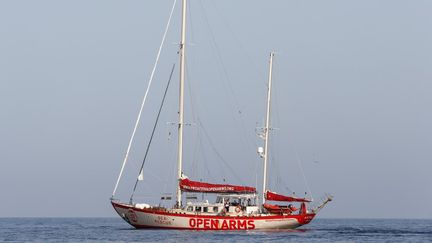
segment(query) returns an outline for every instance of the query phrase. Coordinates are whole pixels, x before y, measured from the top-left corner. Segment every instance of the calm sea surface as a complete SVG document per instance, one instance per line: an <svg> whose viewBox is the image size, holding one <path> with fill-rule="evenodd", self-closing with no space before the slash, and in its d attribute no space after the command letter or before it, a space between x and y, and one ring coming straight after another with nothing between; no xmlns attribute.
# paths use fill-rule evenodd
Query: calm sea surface
<svg viewBox="0 0 432 243"><path fill-rule="evenodd" d="M124 242L244 242L364 242L432 242L432 220L415 220L405 219L401 220L375 219L317 219L308 225L296 230L261 231L239 232L182 231L176 230L135 230L119 218L0 218L0 242Z"/></svg>

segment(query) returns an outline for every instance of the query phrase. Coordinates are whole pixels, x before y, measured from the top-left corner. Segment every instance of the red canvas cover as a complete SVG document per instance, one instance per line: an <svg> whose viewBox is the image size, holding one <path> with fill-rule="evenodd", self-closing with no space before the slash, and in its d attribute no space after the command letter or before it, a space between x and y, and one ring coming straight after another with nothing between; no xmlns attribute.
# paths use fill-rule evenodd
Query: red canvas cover
<svg viewBox="0 0 432 243"><path fill-rule="evenodd" d="M279 194L269 191L267 191L266 194L266 199L272 201L278 201L295 202L311 202L311 201L305 198L300 198L289 196L287 196Z"/></svg>
<svg viewBox="0 0 432 243"><path fill-rule="evenodd" d="M293 212L298 210L298 209L291 205L285 206L281 205L277 205L267 204L266 203L262 206L268 211L271 213L277 213L275 214L286 213L290 214Z"/></svg>
<svg viewBox="0 0 432 243"><path fill-rule="evenodd" d="M182 179L180 182L180 187L182 191L190 192L194 192L217 193L255 193L257 188L245 186L241 186L226 184L215 184L202 182L194 181L187 179Z"/></svg>

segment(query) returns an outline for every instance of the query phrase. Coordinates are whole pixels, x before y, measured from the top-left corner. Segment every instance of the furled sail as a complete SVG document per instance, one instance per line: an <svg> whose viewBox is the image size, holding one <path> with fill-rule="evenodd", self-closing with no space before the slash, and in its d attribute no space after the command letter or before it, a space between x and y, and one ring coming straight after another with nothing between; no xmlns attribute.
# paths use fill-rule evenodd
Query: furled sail
<svg viewBox="0 0 432 243"><path fill-rule="evenodd" d="M278 201L295 202L311 202L311 200L304 198L300 198L291 196L287 196L275 193L276 192L267 191L266 194L266 199L272 201Z"/></svg>
<svg viewBox="0 0 432 243"><path fill-rule="evenodd" d="M254 187L225 184L216 184L194 181L190 180L186 178L187 179L181 179L180 183L180 187L182 191L189 192L195 192L216 193L254 193L256 192L256 188Z"/></svg>

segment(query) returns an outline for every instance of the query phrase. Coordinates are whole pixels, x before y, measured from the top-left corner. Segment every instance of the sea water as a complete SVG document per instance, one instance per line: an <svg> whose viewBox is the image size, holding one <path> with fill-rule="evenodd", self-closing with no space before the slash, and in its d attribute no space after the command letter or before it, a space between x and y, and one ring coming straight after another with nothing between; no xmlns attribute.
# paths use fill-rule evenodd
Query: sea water
<svg viewBox="0 0 432 243"><path fill-rule="evenodd" d="M200 231L178 230L136 230L119 218L0 218L0 242L432 242L432 220L402 219L316 219L310 224L294 230L248 231Z"/></svg>

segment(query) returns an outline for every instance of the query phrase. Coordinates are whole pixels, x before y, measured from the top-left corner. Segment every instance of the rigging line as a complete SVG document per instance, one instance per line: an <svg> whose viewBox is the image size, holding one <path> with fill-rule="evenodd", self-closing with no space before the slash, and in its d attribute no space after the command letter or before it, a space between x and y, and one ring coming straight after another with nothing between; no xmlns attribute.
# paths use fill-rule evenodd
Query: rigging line
<svg viewBox="0 0 432 243"><path fill-rule="evenodd" d="M193 155L192 160L193 168L191 176L193 177L197 177L200 170L199 165L203 164L204 165L204 169L211 178L211 180L215 178L210 175L210 171L208 167L207 161L204 154L203 155L203 162L205 163L197 163L198 159L198 151L204 151L204 146L203 146L201 133L200 126L197 126L197 134L195 139L196 139L195 143L196 143L195 147L193 151ZM191 73L189 69L187 68L189 67L187 61L185 64L187 72L186 73L187 76L189 81L186 85L188 89L189 93L189 97L191 105L191 111L194 121L198 121L200 122L198 112L199 114L199 108L197 108L195 104L199 105L201 103L197 102L194 102L198 96L196 96L193 90L192 85L193 78L190 77Z"/></svg>
<svg viewBox="0 0 432 243"><path fill-rule="evenodd" d="M161 43L159 47L156 59L150 76L148 85L143 99L141 105L139 113L128 145L127 149L122 165L118 178L113 191L111 199L112 198L114 198L117 189L125 167L128 157L134 138L137 129L139 124L144 105L147 98L148 93L151 86L156 68L159 61L159 60L163 45L164 45L166 37L171 21L177 0L174 0L173 3L167 24L163 35Z"/></svg>
<svg viewBox="0 0 432 243"><path fill-rule="evenodd" d="M175 164L173 163L169 163L169 165L172 165L171 168L167 167L167 171L169 171L168 178L171 178L171 179L166 180L165 183L164 185L163 183L163 191L168 191L168 188L176 188L176 183L178 183L177 179L175 179L174 182L172 178L173 178L176 178L175 174L177 173L176 168L177 170L176 166L172 166ZM167 161L175 161L177 154L173 151L175 151L176 145L175 143L171 143L171 146L169 150L171 153L170 159ZM174 194L175 194L175 192L171 192Z"/></svg>
<svg viewBox="0 0 432 243"><path fill-rule="evenodd" d="M274 108L276 115L274 120L276 125L282 124L280 116L279 99L280 96L279 95L278 88L279 82L274 82L274 100ZM278 80L278 71L274 71L273 74L273 80L279 81ZM276 68L276 70L280 70L278 67L281 67L278 65L278 61L276 60L274 63L274 65L278 66Z"/></svg>
<svg viewBox="0 0 432 243"><path fill-rule="evenodd" d="M194 105L200 103L196 102L195 103L196 97L193 92L192 85L193 78L191 78L191 73L187 62L186 60L185 64L187 80L189 80L190 81L186 83L186 86L189 92L189 100L191 109L192 117L194 121L198 120L198 108ZM192 161L192 172L191 176L196 176L195 172L199 171L197 160L198 144L199 143L195 142L200 140L200 133L199 128L198 126L196 137L195 135L195 140L193 152Z"/></svg>
<svg viewBox="0 0 432 243"><path fill-rule="evenodd" d="M201 120L199 120L199 126L202 127L205 137L203 137L208 139L206 140L210 146L211 150L217 155L215 156L221 156L220 154L218 155L219 152L218 152L210 138L210 137L206 132L203 127ZM226 179L225 174L226 176L225 170L226 168L222 165L220 163L216 163L216 164L221 171L223 176L222 179ZM205 152L204 147L205 149L204 144L202 140L201 143L202 151ZM205 155L203 152L203 156L205 159ZM223 161L223 157L221 160ZM207 164L206 164L207 168L208 168ZM204 162L208 163L207 162L207 161ZM230 172L229 170L227 171ZM231 168L227 168L229 169Z"/></svg>
<svg viewBox="0 0 432 243"><path fill-rule="evenodd" d="M297 149L295 145L293 145L295 152L298 165L302 174L302 177L308 191L308 194L309 192L312 198L313 196L311 191L306 177L304 171L302 164L302 161L300 157ZM275 121L278 125L281 122L279 104L279 96L280 98L278 91L279 89L277 88L278 82L275 82L275 90L274 94L275 98L274 98L276 118L275 117ZM285 186L285 188L292 192L294 191L286 185L290 185L284 179L284 177L279 174L277 175L280 176L280 177ZM277 80L277 71L274 76ZM280 141L279 137L277 135L276 140ZM279 158L279 150L276 151L276 152ZM277 170L278 174L281 170ZM281 143L279 142L279 143L276 144L280 145Z"/></svg>
<svg viewBox="0 0 432 243"><path fill-rule="evenodd" d="M199 150L201 153L203 164L202 162L205 171L207 175L210 179L215 180L215 179L211 173L210 174L210 170L208 166L208 160L205 151L205 147L202 140L200 127L198 125L198 132L200 135L198 140L199 146L198 145ZM222 169L223 171L223 168Z"/></svg>
<svg viewBox="0 0 432 243"><path fill-rule="evenodd" d="M175 68L175 64L173 64L169 78L161 103L153 128L146 150L145 154L139 173L141 174L143 170L144 165L146 161L147 156L150 148L159 119L165 100L168 89L171 82L172 76ZM139 180L139 176L138 176L135 183L133 190L133 191L130 198L130 202L132 202L133 196L136 190L137 185Z"/></svg>
<svg viewBox="0 0 432 243"><path fill-rule="evenodd" d="M281 172L284 171L281 165L281 161L283 161L279 158L283 158L280 156L279 147L280 141L279 136L273 135L272 137L274 142L272 146L273 150L272 151L272 155L270 160L274 166L269 167L271 168L275 171L276 175L276 182L272 181L273 184L274 182L274 189L284 189L287 187L288 183L284 180L284 176L282 176ZM280 186L282 185L283 187Z"/></svg>
<svg viewBox="0 0 432 243"><path fill-rule="evenodd" d="M310 194L311 198L312 200L313 198L312 192L311 190L303 168L302 161L299 154L297 149L295 145L293 145L295 152L297 160L300 170L302 174L303 179L309 194ZM278 90L275 86L275 97L276 115L276 122L280 123L281 119L280 118L280 113L278 108L279 106L279 100ZM277 72L275 76L277 79ZM290 190L292 189L287 188ZM276 83L277 85L277 82Z"/></svg>
<svg viewBox="0 0 432 243"><path fill-rule="evenodd" d="M275 127L279 127L279 124L281 124L279 103L278 86L278 82L275 82L274 89L274 108L275 117L274 121ZM286 189L292 193L294 191L287 185L289 185L288 181L285 178L280 172L281 172L282 164L282 160L278 160L279 163L277 163L278 169L276 169L276 170L278 174L277 175L284 186L283 189ZM275 151L274 151L278 159L284 157L280 155L280 145L282 145L281 137L278 135L274 135L275 143ZM276 79L277 81L277 71L274 76L274 80Z"/></svg>
<svg viewBox="0 0 432 243"><path fill-rule="evenodd" d="M212 149L219 158L228 168L231 172L236 178L237 179L243 184L245 184L243 180L241 178L229 164L222 156L218 151L211 140L209 135L206 130L202 125L202 123L199 119L198 122L200 126L201 127L204 134L208 140L209 142L209 144Z"/></svg>
<svg viewBox="0 0 432 243"><path fill-rule="evenodd" d="M221 68L222 68L224 76L224 83L226 87L228 87L229 93L230 91L231 98L234 102L236 106L236 114L239 114L240 124L236 125L240 125L240 129L243 133L243 139L245 140L244 142L248 144L254 150L258 145L254 139L251 139L251 135L249 135L249 140L245 134L248 134L245 129L246 128L244 120L242 118L241 114L240 103L236 97L235 93L231 85L230 84L230 79L225 65L224 64L221 54L220 49L216 41L216 39L211 27L209 20L208 20L206 11L203 5L200 0L200 6L202 10L205 22L208 27L208 30L212 39L212 43L217 55L218 60ZM236 116L233 116L236 121Z"/></svg>
<svg viewBox="0 0 432 243"><path fill-rule="evenodd" d="M283 171L283 167L281 167L281 163L278 161L283 161L278 158L282 158L283 157L279 156L281 154L277 151L274 151L274 154L272 159L270 160L273 162L274 166L272 167L276 173L276 184L274 184L275 188L274 186L275 191L277 189L281 191L287 190L292 193L294 191L287 185L289 185L288 181L285 179L286 175L284 176L280 173ZM276 136L273 136L273 140L278 141L280 141L281 140L274 137ZM280 142L275 142L275 144L280 144Z"/></svg>
<svg viewBox="0 0 432 243"><path fill-rule="evenodd" d="M198 176L198 172L200 171L199 165L204 164L204 169L211 178L211 179L215 179L211 175L208 166L208 162L205 156L204 151L204 147L202 139L202 133L199 126L197 126L197 134L195 140L196 145L193 151L192 162L192 168L191 176L194 177ZM186 83L189 93L189 100L191 107L191 111L193 120L199 122L199 106L200 102L196 102L197 97L199 101L198 95L195 95L192 83L191 81L195 80L191 76L191 72L189 68L188 62L186 60L185 64L186 72L187 79L191 82ZM198 159L198 151L203 151L203 163L197 163ZM190 7L190 3L188 6ZM192 54L192 58L194 57Z"/></svg>
<svg viewBox="0 0 432 243"><path fill-rule="evenodd" d="M313 197L312 192L310 188L304 172L302 164L302 161L299 155L297 150L294 152L296 153L297 161L299 165L302 175L308 191L310 194L312 202L313 201Z"/></svg>
<svg viewBox="0 0 432 243"><path fill-rule="evenodd" d="M193 44L195 39L194 34L194 22L192 18L193 14L192 16L191 6L193 1L192 1L188 3L187 8L187 12L188 16L187 18L189 26L190 26L189 31L189 44Z"/></svg>
<svg viewBox="0 0 432 243"><path fill-rule="evenodd" d="M171 183L175 185L177 182L177 180L175 174L177 173L177 169L175 165L175 163L170 163L171 167L171 170L169 176L169 183ZM175 161L177 156L176 149L177 145L174 143L172 143L171 148L171 157L170 161ZM170 187L173 188L175 188L175 186ZM167 190L166 187L165 190ZM165 186L167 186L166 184ZM173 193L175 193L174 191Z"/></svg>
<svg viewBox="0 0 432 243"><path fill-rule="evenodd" d="M285 185L283 186L289 185L283 180L283 176L281 174L281 162L280 158L282 158L280 155L279 145L282 144L280 140L280 137L275 133L274 132L272 136L274 143L272 143L272 150L273 156L272 160L275 166L273 167L276 172L276 178L278 183L275 184L275 186L281 184ZM273 71L272 75L273 83L273 99L272 114L276 113L272 120L272 124L274 124L273 128L279 128L280 121L279 116L279 111L278 96L277 89L278 91L277 72ZM273 65L276 66L278 62L274 61L273 60ZM280 70L277 68L275 68L275 70Z"/></svg>
<svg viewBox="0 0 432 243"><path fill-rule="evenodd" d="M195 173L199 171L198 165L199 165L196 161L198 149L201 148L204 152L203 148L204 149L203 143L201 137L201 127L203 130L202 122L198 116L199 108L195 107L195 103L199 105L201 103L193 101L198 97L194 94L192 86L190 81L186 85L188 89L189 93L189 97L191 105L191 111L193 119L200 125L198 126L197 127L197 135L196 140L198 140L198 144L195 148L193 154L193 167L192 176L194 176L194 171L195 171ZM219 153L210 139L209 135L207 133L206 135L208 140L210 144L210 145L215 153L219 155L217 156L227 164L226 162ZM206 159L204 154L203 152L204 168L207 172L207 173L213 180L214 178L210 173ZM191 73L189 69L187 68L189 67L187 62L185 62L185 67L187 71L186 74L188 78L188 80L192 81L194 80L190 77ZM221 167L223 172L225 170ZM233 175L236 176L238 179L238 175ZM231 169L232 170L233 169L229 167L229 169ZM221 174L225 174L224 172ZM198 174L195 175L196 176L198 176Z"/></svg>
<svg viewBox="0 0 432 243"><path fill-rule="evenodd" d="M266 80L266 74L261 70L263 69L259 68L256 62L254 62L255 58L251 58L253 57L246 51L245 47L231 27L228 21L226 21L227 18L223 15L222 11L218 8L214 1L209 1L213 6L215 10L216 8L216 13L220 16L219 18L225 26L226 27L225 29L229 30L234 38L237 42L238 45L245 55L247 59L247 60L251 62L253 67L252 70L256 72L260 78L258 79L262 80Z"/></svg>

